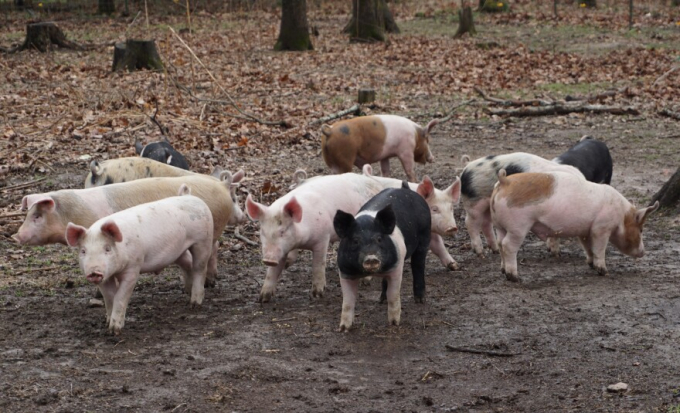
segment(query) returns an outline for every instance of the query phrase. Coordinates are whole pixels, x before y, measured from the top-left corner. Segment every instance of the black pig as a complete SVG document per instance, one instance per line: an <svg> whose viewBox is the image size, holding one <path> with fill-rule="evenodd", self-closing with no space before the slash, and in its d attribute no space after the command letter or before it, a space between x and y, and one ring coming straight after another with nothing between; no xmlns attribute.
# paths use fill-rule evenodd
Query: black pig
<svg viewBox="0 0 680 413"><path fill-rule="evenodd" d="M137 140L135 144L136 153L142 157L149 158L153 160L186 170L189 170L189 164L183 155L174 149L170 143L166 141L159 141L150 143L144 146Z"/></svg>
<svg viewBox="0 0 680 413"><path fill-rule="evenodd" d="M404 261L410 258L413 277L413 284L415 301L420 303L424 302L425 288L425 265L430 239L431 217L428 205L418 193L409 189L408 183L404 181L400 189L391 188L383 190L363 205L356 217L342 211L338 210L334 218L334 228L340 239L338 251L338 264L343 297L340 331L348 331L353 322L355 305L360 279L367 276L376 276L383 277L383 297L387 297L388 307L388 323L399 325L401 310L400 293Z"/></svg>
<svg viewBox="0 0 680 413"><path fill-rule="evenodd" d="M594 139L590 136L583 136L579 142L564 153L552 160L560 164L575 166L583 174L588 181L596 183L603 183L609 185L612 177L613 163L608 147L604 142Z"/></svg>

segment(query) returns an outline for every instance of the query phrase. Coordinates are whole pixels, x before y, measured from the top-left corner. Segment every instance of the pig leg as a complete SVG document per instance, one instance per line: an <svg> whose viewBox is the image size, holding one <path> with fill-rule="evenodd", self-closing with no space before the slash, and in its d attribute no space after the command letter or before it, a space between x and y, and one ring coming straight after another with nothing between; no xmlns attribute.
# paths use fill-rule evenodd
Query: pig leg
<svg viewBox="0 0 680 413"><path fill-rule="evenodd" d="M608 239L606 236L591 236L591 249L593 257L593 268L597 270L598 274L603 276L607 275L607 270L605 262L605 256Z"/></svg>
<svg viewBox="0 0 680 413"><path fill-rule="evenodd" d="M381 176L386 177L390 177L391 172L390 169L390 160L391 159L387 158L380 161L381 175Z"/></svg>
<svg viewBox="0 0 680 413"><path fill-rule="evenodd" d="M325 271L329 244L330 242L330 238L326 238L318 244L316 248L313 251L312 276L312 290L311 292L313 297L323 297L326 283Z"/></svg>
<svg viewBox="0 0 680 413"><path fill-rule="evenodd" d="M484 214L482 224L482 230L486 239L488 247L492 250L493 253L497 253L499 252L497 243L496 238L493 227L490 213L490 209L487 209Z"/></svg>
<svg viewBox="0 0 680 413"><path fill-rule="evenodd" d="M191 270L193 261L192 253L188 250L178 258L178 260L174 262L182 269L184 274L183 278L184 284L184 292L187 294L191 294L193 282Z"/></svg>
<svg viewBox="0 0 680 413"><path fill-rule="evenodd" d="M593 265L593 255L592 251L591 238L589 237L579 237L578 239L582 246L586 255L587 259L587 263L592 269Z"/></svg>
<svg viewBox="0 0 680 413"><path fill-rule="evenodd" d="M498 238L499 252L500 252L501 260L501 271L504 275L505 273L505 263L504 256L503 241L506 237L506 233L505 229L498 227L497 226L496 230Z"/></svg>
<svg viewBox="0 0 680 413"><path fill-rule="evenodd" d="M191 276L193 283L191 290L191 297L190 302L192 306L200 306L204 298L204 286L208 263L211 257L211 243L203 243L204 245L197 244L193 245L190 249L193 259L191 271Z"/></svg>
<svg viewBox="0 0 680 413"><path fill-rule="evenodd" d="M401 309L400 294L404 263L402 261L397 268L390 273L387 278L388 280L387 291L386 291L388 307L388 324L393 325L399 325L400 321Z"/></svg>
<svg viewBox="0 0 680 413"><path fill-rule="evenodd" d="M506 278L510 281L515 282L519 282L517 263L517 253L526 235L526 234L507 233L503 238L501 250L503 255L502 259L504 266Z"/></svg>
<svg viewBox="0 0 680 413"><path fill-rule="evenodd" d="M408 178L409 182L417 182L417 178L414 169L414 162L413 155L412 153L408 155L398 156L406 173Z"/></svg>
<svg viewBox="0 0 680 413"><path fill-rule="evenodd" d="M466 208L466 215L465 222L468 233L470 237L471 246L474 252L479 256L483 256L483 247L481 237L480 235L481 231L481 223L480 218L476 216L476 211L468 210Z"/></svg>
<svg viewBox="0 0 680 413"><path fill-rule="evenodd" d="M104 300L107 315L106 316L106 321L107 325L109 325L113 308L114 297L117 291L118 287L117 288L115 277L111 277L99 284L99 290L101 293Z"/></svg>
<svg viewBox="0 0 680 413"><path fill-rule="evenodd" d="M212 254L209 259L208 268L207 274L205 282L205 287L211 288L215 287L216 283L217 275L217 265L218 251L219 241L216 240L212 247Z"/></svg>
<svg viewBox="0 0 680 413"><path fill-rule="evenodd" d="M287 255L285 267L286 269L293 265L297 259L299 250L295 249L295 250L290 251Z"/></svg>
<svg viewBox="0 0 680 413"><path fill-rule="evenodd" d="M441 262L448 270L453 271L458 270L458 265L452 257L447 250L442 237L438 234L432 233L431 235L429 247L432 252L439 258Z"/></svg>
<svg viewBox="0 0 680 413"><path fill-rule="evenodd" d="M340 273L340 282L342 290L343 300L340 325L338 330L341 332L348 332L353 323L356 300L358 293L359 279L346 279Z"/></svg>
<svg viewBox="0 0 680 413"><path fill-rule="evenodd" d="M411 264L413 279L414 301L417 303L425 303L425 291L426 287L425 282L425 268L428 248L422 245L415 251L411 257ZM389 305L389 299L388 301L388 307Z"/></svg>
<svg viewBox="0 0 680 413"><path fill-rule="evenodd" d="M285 266L286 260L282 258L276 266L267 267L267 271L266 275L260 295L259 301L263 303L269 302L274 294L277 283L280 276Z"/></svg>
<svg viewBox="0 0 680 413"><path fill-rule="evenodd" d="M555 237L548 237L546 241L549 250L551 254L555 257L559 257L560 255L560 243L559 238Z"/></svg>
<svg viewBox="0 0 680 413"><path fill-rule="evenodd" d="M120 334L125 322L125 316L127 307L139 275L139 269L126 269L123 273L118 276L119 285L113 301L113 307L108 330L116 335Z"/></svg>

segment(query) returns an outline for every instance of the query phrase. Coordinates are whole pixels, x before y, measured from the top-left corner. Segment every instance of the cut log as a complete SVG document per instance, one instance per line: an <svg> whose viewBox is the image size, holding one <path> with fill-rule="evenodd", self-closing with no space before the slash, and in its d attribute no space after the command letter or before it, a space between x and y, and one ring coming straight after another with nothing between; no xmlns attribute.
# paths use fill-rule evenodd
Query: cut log
<svg viewBox="0 0 680 413"><path fill-rule="evenodd" d="M668 208L680 205L680 168L679 166L674 174L653 197L650 205L652 205L658 200L661 208Z"/></svg>
<svg viewBox="0 0 680 413"><path fill-rule="evenodd" d="M376 97L376 93L374 89L371 89L366 88L362 89L359 89L358 94L358 103L361 104L374 102Z"/></svg>
<svg viewBox="0 0 680 413"><path fill-rule="evenodd" d="M68 49L83 50L83 47L76 43L68 40L62 30L53 22L39 22L37 23L29 23L26 27L26 37L23 44L12 49L6 50L6 52L11 53L28 49L34 49L43 52L47 52L54 45Z"/></svg>
<svg viewBox="0 0 680 413"><path fill-rule="evenodd" d="M474 26L472 11L471 6L466 6L458 11L459 21L459 26L456 33L455 32L454 38L460 38L463 34L468 33L472 36L477 34L476 30Z"/></svg>
<svg viewBox="0 0 680 413"><path fill-rule="evenodd" d="M128 40L124 43L119 43L115 44L112 71L117 71L126 70L130 72L143 69L155 70L159 71L163 69L163 64L160 57L154 40Z"/></svg>
<svg viewBox="0 0 680 413"><path fill-rule="evenodd" d="M667 117L669 117L676 120L680 120L680 112L675 112L668 109L661 109L663 110L659 111L659 115Z"/></svg>

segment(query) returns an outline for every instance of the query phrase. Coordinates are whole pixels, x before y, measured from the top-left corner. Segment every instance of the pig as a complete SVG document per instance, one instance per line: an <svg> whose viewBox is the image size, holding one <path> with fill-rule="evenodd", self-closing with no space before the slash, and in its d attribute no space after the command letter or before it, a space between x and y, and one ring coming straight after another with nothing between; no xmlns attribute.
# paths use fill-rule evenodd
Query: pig
<svg viewBox="0 0 680 413"><path fill-rule="evenodd" d="M617 191L610 186L592 183L579 176L563 172L533 173L521 173L509 177L503 168L498 174L499 182L491 197L491 215L498 234L501 256L501 269L509 281L519 281L517 266L517 252L528 232L532 232L544 240L548 237L577 237L585 250L588 264L601 275L606 275L605 252L609 241L625 255L640 258L645 254L642 238L642 229L648 215L658 209L659 203L646 208L637 209Z"/></svg>
<svg viewBox="0 0 680 413"><path fill-rule="evenodd" d="M85 188L111 184L127 182L138 179L154 177L173 177L193 175L197 173L182 169L147 158L133 157L126 157L108 160L101 162L94 159L90 164L90 170L84 183ZM217 166L210 175L218 179L222 179L224 172L221 167ZM232 181L235 185L239 183L244 176L244 172L241 170L233 176Z"/></svg>
<svg viewBox="0 0 680 413"><path fill-rule="evenodd" d="M135 148L136 152L140 157L147 158L179 168L187 170L189 169L189 165L184 156L173 148L171 144L167 140L161 141L153 142L143 146L140 141L135 141Z"/></svg>
<svg viewBox="0 0 680 413"><path fill-rule="evenodd" d="M167 178L150 178L86 189L64 190L25 196L22 200L22 210L28 210L25 221L13 237L19 244L32 245L42 245L54 243L66 244L65 232L68 222L87 227L99 219L130 207L176 195L181 185L186 184L192 188L194 194L208 204L213 216L213 254L210 258L207 280L207 286L214 286L217 272L217 254L218 240L227 224L242 222L246 217L230 196L231 181L230 174L221 182L213 178L196 174L190 176Z"/></svg>
<svg viewBox="0 0 680 413"><path fill-rule="evenodd" d="M325 162L334 174L351 172L354 164L360 169L366 164L380 162L382 176L390 177L389 158L397 156L401 162L410 182L416 182L417 178L414 169L414 161L422 164L434 162L434 158L429 147L429 138L432 128L438 123L437 119L431 120L425 128L406 118L394 115L376 115L360 117L338 122L332 126L322 125L322 155Z"/></svg>
<svg viewBox="0 0 680 413"><path fill-rule="evenodd" d="M268 267L259 298L259 302L268 302L273 297L278 280L285 266L293 262L299 249L311 250L313 254L312 283L311 297L322 297L326 284L325 271L328 248L330 243L337 241L337 235L333 228L333 218L337 209L342 209L351 213L356 213L362 205L383 188L378 182L371 178L352 173L338 175L320 176L306 179L294 189L268 206L255 202L250 193L246 200L246 208L248 215L252 220L260 222L260 239L262 246L262 261Z"/></svg>
<svg viewBox="0 0 680 413"><path fill-rule="evenodd" d="M423 197L427 203L430 209L432 226L431 230L430 249L440 260L443 265L450 271L454 271L458 269L458 264L451 256L447 250L442 237L451 236L458 232L458 228L453 213L453 208L459 203L461 192L461 188L460 179L456 178L450 186L443 190L436 189L433 183L428 176L424 176L420 183L409 183L410 190L415 191ZM385 188L401 188L401 181L392 178L378 177L373 177ZM365 176L372 176L372 168L369 163L363 167L362 171Z"/></svg>
<svg viewBox="0 0 680 413"><path fill-rule="evenodd" d="M408 184L405 180L400 189L389 188L382 191L363 205L356 216L341 210L337 211L333 222L335 231L340 239L337 259L343 298L342 311L339 330L347 332L353 324L355 306L360 278L368 276L383 277L383 293L380 300L388 299L388 324L399 325L401 313L400 291L403 273L404 261L410 258L413 277L414 298L417 303L425 302L425 264L430 242L431 223L430 208L422 197L410 189Z"/></svg>
<svg viewBox="0 0 680 413"><path fill-rule="evenodd" d="M575 166L584 176L589 182L600 183L610 185L613 171L613 162L607 145L603 142L586 135L582 137L578 143L562 154L552 160L559 164Z"/></svg>
<svg viewBox="0 0 680 413"><path fill-rule="evenodd" d="M191 305L201 305L204 298L204 285L208 264L213 248L212 228L213 222L211 210L203 200L191 195L186 185L182 184L179 190L180 196L169 197L158 201L138 205L99 219L88 228L69 222L66 228L65 235L68 245L79 249L79 265L87 279L98 286L104 299L109 332L119 335L124 325L127 306L140 273L157 272L174 263L178 264L184 272L184 290L189 294Z"/></svg>
<svg viewBox="0 0 680 413"><path fill-rule="evenodd" d="M468 162L461 175L461 202L466 212L465 222L471 241L472 248L477 255L483 255L483 247L479 231L483 232L489 247L494 253L499 251L492 225L489 207L490 197L497 180L497 174L500 169L505 169L508 175L524 172L538 172L563 171L579 177L584 177L577 168L569 165L560 165L538 156L526 153L518 152L496 156L491 155Z"/></svg>

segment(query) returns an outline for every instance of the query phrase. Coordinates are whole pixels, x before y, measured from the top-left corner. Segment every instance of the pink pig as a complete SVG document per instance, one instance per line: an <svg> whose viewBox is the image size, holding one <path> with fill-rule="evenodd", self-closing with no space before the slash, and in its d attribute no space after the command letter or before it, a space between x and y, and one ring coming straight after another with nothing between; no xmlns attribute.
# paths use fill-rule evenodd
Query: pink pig
<svg viewBox="0 0 680 413"><path fill-rule="evenodd" d="M115 334L119 334L124 325L126 308L140 273L157 272L175 262L185 271L184 288L191 296L191 305L201 305L204 298L204 284L209 260L212 253L212 237L213 221L211 211L203 200L191 195L186 185L181 185L179 192L182 196L171 197L158 201L139 205L116 213L98 220L89 229L69 222L66 231L66 238L69 246L78 247L80 267L88 280L98 286L104 298L107 314L108 329Z"/></svg>
<svg viewBox="0 0 680 413"><path fill-rule="evenodd" d="M561 172L539 173L523 173L507 176L504 169L498 173L499 183L493 192L491 199L491 212L493 223L497 230L500 245L502 271L510 281L519 281L517 266L517 253L527 233L531 231L544 241L548 237L578 237L586 253L587 263L602 275L606 275L605 252L609 241L624 254L638 258L644 255L642 231L647 216L659 207L659 203L638 210L611 186L592 183L572 174Z"/></svg>
<svg viewBox="0 0 680 413"><path fill-rule="evenodd" d="M339 240L333 226L333 220L338 208L355 215L362 205L383 188L376 180L354 173L315 177L303 180L296 188L277 200L269 207L253 201L252 196L248 195L246 202L247 213L254 221L260 221L260 238L262 245L262 262L269 267L260 295L260 302L268 302L274 294L276 285L283 269L295 260L298 249L312 250L313 254L312 283L312 297L323 296L326 283L325 272L329 243Z"/></svg>
<svg viewBox="0 0 680 413"><path fill-rule="evenodd" d="M458 265L447 250L442 237L455 235L458 229L453 213L454 206L459 203L461 192L461 181L457 178L450 186L443 190L436 189L430 177L425 176L420 183L409 183L409 187L421 195L425 200L430 208L432 225L431 230L430 249L440 260L443 265L448 269L452 271L458 269ZM371 165L367 164L362 169L363 174L377 180L384 188L401 188L402 181L398 179L372 176L372 169Z"/></svg>

